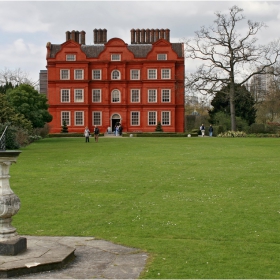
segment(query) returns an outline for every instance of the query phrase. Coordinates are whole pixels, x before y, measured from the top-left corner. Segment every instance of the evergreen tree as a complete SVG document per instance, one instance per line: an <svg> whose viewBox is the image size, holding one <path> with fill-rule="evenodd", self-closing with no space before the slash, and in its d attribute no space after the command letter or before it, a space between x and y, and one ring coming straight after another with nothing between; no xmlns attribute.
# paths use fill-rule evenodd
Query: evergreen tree
<svg viewBox="0 0 280 280"><path fill-rule="evenodd" d="M163 132L162 126L160 121L159 120L155 130L157 132Z"/></svg>
<svg viewBox="0 0 280 280"><path fill-rule="evenodd" d="M61 131L63 133L68 133L68 127L65 120L64 119L63 124Z"/></svg>
<svg viewBox="0 0 280 280"><path fill-rule="evenodd" d="M22 84L17 87L13 89L6 92L7 99L12 106L17 112L22 114L27 119L32 123L33 128L40 128L44 127L45 123L52 121L52 116L49 114L48 109L47 99L45 95L41 94L30 85L26 84Z"/></svg>
<svg viewBox="0 0 280 280"><path fill-rule="evenodd" d="M255 122L256 115L255 102L253 97L251 93L247 90L245 86L235 85L235 109L236 117L239 117L247 122L248 126ZM224 113L226 115L230 116L230 99L229 95L230 89L230 85L224 87L221 91L217 92L211 103L213 107L209 112L210 117L209 122L215 124L215 115L220 112Z"/></svg>

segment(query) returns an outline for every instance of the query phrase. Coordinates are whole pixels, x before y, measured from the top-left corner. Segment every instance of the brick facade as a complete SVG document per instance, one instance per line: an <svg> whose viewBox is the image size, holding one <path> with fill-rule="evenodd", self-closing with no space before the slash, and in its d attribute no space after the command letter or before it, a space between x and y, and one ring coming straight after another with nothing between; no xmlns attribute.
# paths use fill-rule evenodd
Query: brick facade
<svg viewBox="0 0 280 280"><path fill-rule="evenodd" d="M86 125L92 132L94 124L99 126L101 132L106 132L109 126L112 130L117 122L121 122L124 132L140 131L145 132L154 132L158 121L161 121L164 132L184 132L184 60L183 43L169 43L170 30L147 30L131 29L131 45L126 44L121 38L113 38L107 41L107 29L93 29L94 45L85 45L85 32L71 31L66 31L66 41L62 44L55 44L47 43L47 59L49 111L54 120L50 123L51 133L59 133L64 119L68 123L68 132L83 132Z"/></svg>

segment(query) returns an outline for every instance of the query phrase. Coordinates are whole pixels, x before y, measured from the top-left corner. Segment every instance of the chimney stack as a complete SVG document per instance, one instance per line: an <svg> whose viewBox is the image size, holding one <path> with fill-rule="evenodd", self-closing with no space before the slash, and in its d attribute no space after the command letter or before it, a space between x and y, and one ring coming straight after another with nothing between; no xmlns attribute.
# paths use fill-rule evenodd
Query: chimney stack
<svg viewBox="0 0 280 280"><path fill-rule="evenodd" d="M66 41L71 40L72 40L80 44L86 45L85 44L85 36L86 32L84 31L79 32L79 31L72 30L70 33L70 31L66 31Z"/></svg>
<svg viewBox="0 0 280 280"><path fill-rule="evenodd" d="M103 44L107 43L107 30L105 29L94 29L93 32L94 40L94 44Z"/></svg>
<svg viewBox="0 0 280 280"><path fill-rule="evenodd" d="M170 30L168 29L132 29L130 30L131 34L131 44L151 44L159 40L160 39L164 39L169 42L170 40Z"/></svg>

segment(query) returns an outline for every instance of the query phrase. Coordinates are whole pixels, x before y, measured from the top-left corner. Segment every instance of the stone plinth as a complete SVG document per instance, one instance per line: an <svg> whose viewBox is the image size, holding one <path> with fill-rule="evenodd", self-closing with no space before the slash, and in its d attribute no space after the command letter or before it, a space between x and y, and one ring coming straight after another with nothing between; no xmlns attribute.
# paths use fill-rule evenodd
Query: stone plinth
<svg viewBox="0 0 280 280"><path fill-rule="evenodd" d="M19 237L17 233L15 228L11 225L12 220L12 216L18 212L20 208L20 199L14 193L10 187L9 180L10 177L9 172L10 167L12 163L16 163L18 157L21 151L8 150L6 151L0 151L0 255L15 255L21 252L26 250L27 245L26 239Z"/></svg>

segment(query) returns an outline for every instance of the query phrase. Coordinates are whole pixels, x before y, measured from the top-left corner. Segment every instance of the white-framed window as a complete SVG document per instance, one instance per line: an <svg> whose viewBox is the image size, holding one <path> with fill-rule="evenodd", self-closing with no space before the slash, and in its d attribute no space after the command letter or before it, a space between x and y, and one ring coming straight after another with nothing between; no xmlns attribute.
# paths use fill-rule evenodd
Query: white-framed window
<svg viewBox="0 0 280 280"><path fill-rule="evenodd" d="M74 54L66 54L66 61L76 61L76 55Z"/></svg>
<svg viewBox="0 0 280 280"><path fill-rule="evenodd" d="M76 111L75 114L75 124L76 126L80 126L84 125L84 112L82 111Z"/></svg>
<svg viewBox="0 0 280 280"><path fill-rule="evenodd" d="M111 98L112 102L116 103L120 102L120 91L118 90L113 90L112 93L112 100Z"/></svg>
<svg viewBox="0 0 280 280"><path fill-rule="evenodd" d="M101 70L97 69L93 70L92 71L92 79L95 80L101 80Z"/></svg>
<svg viewBox="0 0 280 280"><path fill-rule="evenodd" d="M61 102L70 102L70 89L61 89Z"/></svg>
<svg viewBox="0 0 280 280"><path fill-rule="evenodd" d="M157 60L167 60L167 54L157 54Z"/></svg>
<svg viewBox="0 0 280 280"><path fill-rule="evenodd" d="M93 89L92 92L92 102L101 102L101 89Z"/></svg>
<svg viewBox="0 0 280 280"><path fill-rule="evenodd" d="M82 89L75 89L74 92L74 101L77 102L84 102L84 90Z"/></svg>
<svg viewBox="0 0 280 280"><path fill-rule="evenodd" d="M161 115L162 115L161 117L162 125L170 125L170 112L168 111L163 111Z"/></svg>
<svg viewBox="0 0 280 280"><path fill-rule="evenodd" d="M171 90L169 89L162 89L161 94L162 103L163 102L170 102L171 100L170 96Z"/></svg>
<svg viewBox="0 0 280 280"><path fill-rule="evenodd" d="M131 89L131 102L140 102L140 90L138 89Z"/></svg>
<svg viewBox="0 0 280 280"><path fill-rule="evenodd" d="M84 70L80 69L75 69L74 72L74 79L76 80L80 80L84 79Z"/></svg>
<svg viewBox="0 0 280 280"><path fill-rule="evenodd" d="M98 126L102 125L101 121L102 119L102 112L98 111L93 111L92 115L93 119L93 125L97 125Z"/></svg>
<svg viewBox="0 0 280 280"><path fill-rule="evenodd" d="M111 74L112 81L113 80L120 80L121 74L120 76L120 71L116 70L113 70Z"/></svg>
<svg viewBox="0 0 280 280"><path fill-rule="evenodd" d="M67 126L71 125L70 112L68 111L62 111L61 114L61 125L62 127L64 120L66 124L67 125L69 125Z"/></svg>
<svg viewBox="0 0 280 280"><path fill-rule="evenodd" d="M164 79L170 79L171 75L170 76L171 70L169 69L162 69L161 72L161 78Z"/></svg>
<svg viewBox="0 0 280 280"><path fill-rule="evenodd" d="M139 80L140 78L140 70L138 70L132 69L130 72L130 76L131 80Z"/></svg>
<svg viewBox="0 0 280 280"><path fill-rule="evenodd" d="M149 112L148 113L148 125L156 125L157 123L157 112L155 111L151 111Z"/></svg>
<svg viewBox="0 0 280 280"><path fill-rule="evenodd" d="M70 78L70 70L66 69L61 69L60 72L60 79L63 80L69 80Z"/></svg>
<svg viewBox="0 0 280 280"><path fill-rule="evenodd" d="M121 55L119 54L111 54L111 61L120 61L121 59Z"/></svg>
<svg viewBox="0 0 280 280"><path fill-rule="evenodd" d="M131 111L131 125L134 126L138 126L139 124L139 119L140 113L138 112L133 111L132 113Z"/></svg>
<svg viewBox="0 0 280 280"><path fill-rule="evenodd" d="M157 70L155 69L148 69L148 79L157 79Z"/></svg>
<svg viewBox="0 0 280 280"><path fill-rule="evenodd" d="M153 89L149 89L148 92L148 101L149 103L153 103L157 102L157 90Z"/></svg>

